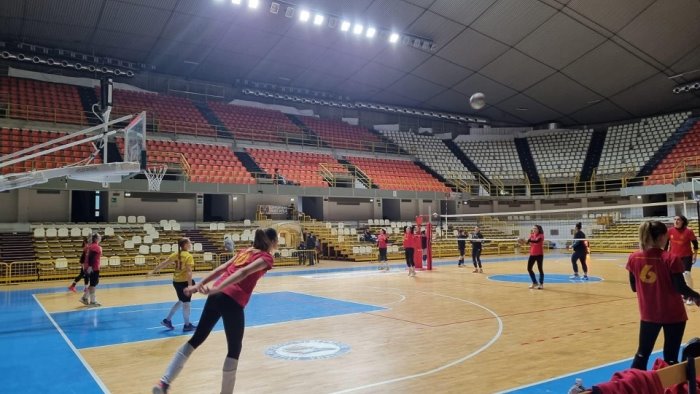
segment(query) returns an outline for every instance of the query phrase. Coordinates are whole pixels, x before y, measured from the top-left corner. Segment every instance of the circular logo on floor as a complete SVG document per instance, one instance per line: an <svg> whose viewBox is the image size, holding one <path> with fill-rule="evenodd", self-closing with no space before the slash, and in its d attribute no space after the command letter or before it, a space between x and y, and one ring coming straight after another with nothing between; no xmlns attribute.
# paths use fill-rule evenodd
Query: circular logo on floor
<svg viewBox="0 0 700 394"><path fill-rule="evenodd" d="M300 340L273 346L266 351L266 355L275 358L290 360L310 360L332 358L336 357L348 352L351 348L347 345L339 342L320 340Z"/></svg>

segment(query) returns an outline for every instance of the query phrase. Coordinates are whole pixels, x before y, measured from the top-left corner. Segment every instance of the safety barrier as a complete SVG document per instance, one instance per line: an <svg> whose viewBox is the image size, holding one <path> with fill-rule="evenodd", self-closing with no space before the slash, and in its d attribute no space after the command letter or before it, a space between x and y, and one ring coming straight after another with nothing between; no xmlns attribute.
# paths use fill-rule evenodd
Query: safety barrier
<svg viewBox="0 0 700 394"><path fill-rule="evenodd" d="M66 279L72 279L80 273L80 266L71 261L64 265L57 265L54 260L38 260L36 261L21 261L9 263L0 263L0 284L13 284L25 282ZM114 259L100 265L100 277L139 275L144 275L165 259L169 254L163 255L151 255L119 256L118 260ZM195 261L195 271L209 271L233 258L233 253L192 253ZM275 266L291 266L297 264L297 256L277 254L275 261ZM161 269L159 273L173 273L173 265Z"/></svg>
<svg viewBox="0 0 700 394"><path fill-rule="evenodd" d="M9 268L9 264L4 263L0 263L0 284L8 284L9 282L9 273L10 269Z"/></svg>

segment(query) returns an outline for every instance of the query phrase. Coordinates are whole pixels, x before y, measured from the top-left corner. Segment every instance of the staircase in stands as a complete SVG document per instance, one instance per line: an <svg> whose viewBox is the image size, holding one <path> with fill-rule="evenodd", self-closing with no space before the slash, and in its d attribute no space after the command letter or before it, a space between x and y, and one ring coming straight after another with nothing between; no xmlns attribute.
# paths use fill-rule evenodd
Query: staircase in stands
<svg viewBox="0 0 700 394"><path fill-rule="evenodd" d="M33 235L32 233L26 233L21 232L17 233L0 233L0 262L9 263L17 261L36 261L36 256L34 248Z"/></svg>
<svg viewBox="0 0 700 394"><path fill-rule="evenodd" d="M542 194L543 190L538 172L528 143L526 138L515 138L515 143L519 158L521 164L524 172L527 174L531 187L530 194Z"/></svg>
<svg viewBox="0 0 700 394"><path fill-rule="evenodd" d="M218 253L222 250L218 250L214 244L205 236L197 229L184 230L184 235L191 240L192 244L201 243L203 248L203 252L207 252Z"/></svg>

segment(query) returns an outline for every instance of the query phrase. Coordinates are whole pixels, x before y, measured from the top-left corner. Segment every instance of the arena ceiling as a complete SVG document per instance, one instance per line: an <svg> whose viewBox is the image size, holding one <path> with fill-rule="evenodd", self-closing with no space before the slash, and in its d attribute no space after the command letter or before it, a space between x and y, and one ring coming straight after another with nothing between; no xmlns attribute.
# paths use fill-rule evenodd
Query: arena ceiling
<svg viewBox="0 0 700 394"><path fill-rule="evenodd" d="M434 51L390 44L385 40L360 39L331 28L299 23L298 18L269 13L270 0L261 0L257 11L231 5L231 0L3 0L0 4L0 40L15 40L155 65L160 72L213 81L254 80L342 94L358 100L478 115L501 121L527 125L555 121L570 125L611 121L700 106L700 93L672 94L673 87L700 78L700 0L309 0L279 1L285 7L292 3L315 11L370 22L379 27L432 39L437 47ZM473 92L485 92L489 106L477 113L469 108L467 99Z"/></svg>

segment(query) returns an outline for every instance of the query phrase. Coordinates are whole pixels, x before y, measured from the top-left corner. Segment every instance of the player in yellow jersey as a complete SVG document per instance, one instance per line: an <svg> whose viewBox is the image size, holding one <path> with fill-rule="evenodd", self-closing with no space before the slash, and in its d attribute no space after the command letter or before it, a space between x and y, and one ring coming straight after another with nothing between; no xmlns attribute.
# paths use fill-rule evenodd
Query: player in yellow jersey
<svg viewBox="0 0 700 394"><path fill-rule="evenodd" d="M185 332L193 331L196 327L190 321L191 303L191 295L186 295L183 290L189 286L193 286L194 282L192 275L194 268L194 260L189 251L193 245L188 238L181 238L178 242L178 251L171 254L167 259L156 266L148 275L152 275L170 264L174 264L173 283L178 299L178 301L172 307L166 318L162 320L161 324L169 329L174 329L171 319L178 309L182 306L184 323L183 330Z"/></svg>

